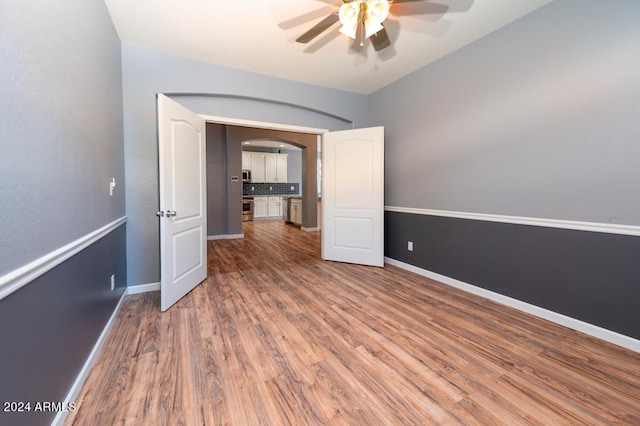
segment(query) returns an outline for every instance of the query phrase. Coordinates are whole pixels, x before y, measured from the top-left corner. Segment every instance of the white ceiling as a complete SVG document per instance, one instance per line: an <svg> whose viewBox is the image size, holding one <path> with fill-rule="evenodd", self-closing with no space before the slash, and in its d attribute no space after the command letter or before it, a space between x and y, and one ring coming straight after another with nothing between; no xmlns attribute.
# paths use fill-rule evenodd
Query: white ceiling
<svg viewBox="0 0 640 426"><path fill-rule="evenodd" d="M295 39L332 11L332 7L341 0L105 0L121 40L128 43L198 60L298 81L360 93L368 94L472 42L552 1L548 0L427 0L392 5L390 17L385 21L385 26L393 43L391 47L376 53L368 42L359 52L352 49L352 40L338 32L338 23L307 45L296 43ZM400 15L401 11L414 12L430 7L427 3L437 3L450 7L445 14ZM306 13L310 19L296 19Z"/></svg>

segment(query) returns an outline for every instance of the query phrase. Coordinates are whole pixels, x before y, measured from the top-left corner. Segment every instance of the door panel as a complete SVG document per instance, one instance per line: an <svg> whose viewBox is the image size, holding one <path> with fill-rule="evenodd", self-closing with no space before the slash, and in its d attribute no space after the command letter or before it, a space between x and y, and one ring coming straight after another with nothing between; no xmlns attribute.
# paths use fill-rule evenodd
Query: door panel
<svg viewBox="0 0 640 426"><path fill-rule="evenodd" d="M181 279L190 272L201 265L202 253L200 241L202 237L201 232L201 228L197 227L173 235L175 251L173 273L173 280L177 281Z"/></svg>
<svg viewBox="0 0 640 426"><path fill-rule="evenodd" d="M174 121L172 125L173 134L171 140L171 152L173 155L172 167L171 174L175 177L172 181L173 185L173 189L175 210L180 212L180 216L175 218L174 222L181 221L195 217L201 214L202 208L200 196L202 183L200 179L203 171L196 165L200 164L201 150L198 129L194 128L191 123L180 121Z"/></svg>
<svg viewBox="0 0 640 426"><path fill-rule="evenodd" d="M159 172L160 182L160 204L161 306L163 312L206 278L207 274L206 236L206 152L205 123L203 119L187 109L163 95L158 95Z"/></svg>
<svg viewBox="0 0 640 426"><path fill-rule="evenodd" d="M384 129L380 127L327 133L323 135L322 164L323 188L322 211L322 255L323 259L377 266L384 266L383 230L384 184Z"/></svg>

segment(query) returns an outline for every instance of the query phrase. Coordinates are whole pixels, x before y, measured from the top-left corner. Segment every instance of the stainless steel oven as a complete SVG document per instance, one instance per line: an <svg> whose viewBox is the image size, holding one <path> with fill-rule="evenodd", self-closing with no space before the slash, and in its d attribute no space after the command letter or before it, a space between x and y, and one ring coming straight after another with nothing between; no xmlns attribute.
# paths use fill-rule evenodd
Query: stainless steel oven
<svg viewBox="0 0 640 426"><path fill-rule="evenodd" d="M254 219L254 196L248 195L243 195L243 221L253 221Z"/></svg>

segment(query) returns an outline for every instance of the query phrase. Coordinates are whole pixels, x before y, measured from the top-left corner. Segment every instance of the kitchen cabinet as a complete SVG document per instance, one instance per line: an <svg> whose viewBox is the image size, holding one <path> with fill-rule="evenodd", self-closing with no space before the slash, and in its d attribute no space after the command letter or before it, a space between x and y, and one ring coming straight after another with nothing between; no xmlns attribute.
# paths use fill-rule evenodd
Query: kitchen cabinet
<svg viewBox="0 0 640 426"><path fill-rule="evenodd" d="M302 198L290 198L289 202L290 206L291 222L296 225L301 226L302 224Z"/></svg>
<svg viewBox="0 0 640 426"><path fill-rule="evenodd" d="M287 158L288 154L266 154L265 161L265 178L267 183L287 183Z"/></svg>
<svg viewBox="0 0 640 426"><path fill-rule="evenodd" d="M263 197L256 196L254 199L254 219L264 218L268 217L268 197Z"/></svg>
<svg viewBox="0 0 640 426"><path fill-rule="evenodd" d="M268 183L274 182L278 182L277 177L277 157L273 155L267 155L265 158L265 178Z"/></svg>
<svg viewBox="0 0 640 426"><path fill-rule="evenodd" d="M276 161L276 182L286 183L288 182L287 177L287 159L288 154L277 154Z"/></svg>
<svg viewBox="0 0 640 426"><path fill-rule="evenodd" d="M282 197L274 196L269 196L267 204L267 212L269 217L282 217Z"/></svg>
<svg viewBox="0 0 640 426"><path fill-rule="evenodd" d="M278 196L255 196L254 199L254 219L267 218L273 218L282 217L282 197Z"/></svg>
<svg viewBox="0 0 640 426"><path fill-rule="evenodd" d="M251 168L251 153L247 152L242 152L242 169L246 169L250 170Z"/></svg>
<svg viewBox="0 0 640 426"><path fill-rule="evenodd" d="M265 164L266 154L260 153L251 153L251 163L252 183L266 183Z"/></svg>
<svg viewBox="0 0 640 426"><path fill-rule="evenodd" d="M249 168L252 172L252 183L287 183L287 158L288 154L268 153L243 152L243 168ZM245 167L245 164L249 164L249 167Z"/></svg>

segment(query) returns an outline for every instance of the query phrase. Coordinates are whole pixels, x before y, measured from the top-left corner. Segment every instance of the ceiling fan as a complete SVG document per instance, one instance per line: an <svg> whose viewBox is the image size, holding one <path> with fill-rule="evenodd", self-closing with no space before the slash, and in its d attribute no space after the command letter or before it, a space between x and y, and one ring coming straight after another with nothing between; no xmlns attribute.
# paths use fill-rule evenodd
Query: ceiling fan
<svg viewBox="0 0 640 426"><path fill-rule="evenodd" d="M338 22L342 24L340 32L355 40L359 40L359 45L363 47L365 39L370 39L375 50L379 51L392 45L383 23L390 13L394 13L393 9L400 7L404 3L428 2L430 0L342 0L342 4L336 5L333 12L327 16L295 40L299 43L308 43ZM442 4L428 3L428 8L421 8L415 11L405 11L401 14L427 14L432 13L443 14L448 10L448 6Z"/></svg>

